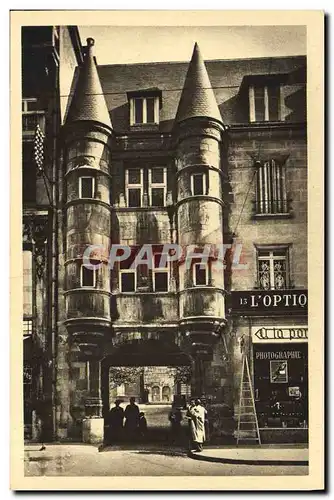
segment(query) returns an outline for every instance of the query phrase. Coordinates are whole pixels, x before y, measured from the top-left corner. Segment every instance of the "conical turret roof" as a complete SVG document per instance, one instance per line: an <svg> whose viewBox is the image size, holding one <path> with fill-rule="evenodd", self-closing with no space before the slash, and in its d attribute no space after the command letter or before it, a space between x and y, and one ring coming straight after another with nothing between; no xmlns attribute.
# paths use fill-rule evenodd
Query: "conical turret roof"
<svg viewBox="0 0 334 500"><path fill-rule="evenodd" d="M180 122L189 118L200 117L206 117L213 118L221 122L222 120L207 71L197 43L196 42L186 76L176 116L176 122Z"/></svg>
<svg viewBox="0 0 334 500"><path fill-rule="evenodd" d="M86 53L83 64L80 69L78 78L72 101L70 105L66 122L87 121L93 121L98 122L112 128L112 126L108 110L98 73L93 51L94 39L88 37Z"/></svg>

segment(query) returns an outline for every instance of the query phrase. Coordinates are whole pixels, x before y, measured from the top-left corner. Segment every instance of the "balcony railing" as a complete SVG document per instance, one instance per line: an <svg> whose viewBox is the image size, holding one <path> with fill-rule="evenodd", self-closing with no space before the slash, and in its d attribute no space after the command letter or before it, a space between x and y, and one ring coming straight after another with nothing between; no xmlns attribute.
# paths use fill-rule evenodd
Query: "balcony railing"
<svg viewBox="0 0 334 500"><path fill-rule="evenodd" d="M33 112L22 113L22 129L23 137L29 136L31 137L35 136L37 124L43 132L45 127L44 125L45 123L45 115L44 111L37 111Z"/></svg>

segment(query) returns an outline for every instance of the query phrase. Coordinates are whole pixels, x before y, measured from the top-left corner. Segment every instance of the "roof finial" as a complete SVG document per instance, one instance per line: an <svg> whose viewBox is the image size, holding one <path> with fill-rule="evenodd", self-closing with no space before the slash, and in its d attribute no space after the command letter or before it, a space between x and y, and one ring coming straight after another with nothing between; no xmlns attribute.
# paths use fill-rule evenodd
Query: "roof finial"
<svg viewBox="0 0 334 500"><path fill-rule="evenodd" d="M94 46L95 42L96 41L92 38L90 37L88 38L87 39L87 46Z"/></svg>

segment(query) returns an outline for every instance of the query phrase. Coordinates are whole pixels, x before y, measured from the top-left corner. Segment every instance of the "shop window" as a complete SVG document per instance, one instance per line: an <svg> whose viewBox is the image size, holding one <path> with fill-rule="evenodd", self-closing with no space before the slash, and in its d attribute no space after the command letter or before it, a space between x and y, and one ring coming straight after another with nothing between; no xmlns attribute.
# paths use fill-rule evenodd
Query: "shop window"
<svg viewBox="0 0 334 500"><path fill-rule="evenodd" d="M132 97L130 100L130 125L151 124L159 124L159 96L139 96L137 97Z"/></svg>
<svg viewBox="0 0 334 500"><path fill-rule="evenodd" d="M95 194L95 181L94 177L90 176L83 176L79 177L79 198L94 198Z"/></svg>
<svg viewBox="0 0 334 500"><path fill-rule="evenodd" d="M275 344L253 344L254 368L254 389L257 415L260 428L306 428L308 420L308 347L307 342L294 343L290 341L289 345L283 343Z"/></svg>
<svg viewBox="0 0 334 500"><path fill-rule="evenodd" d="M94 288L96 285L96 276L97 270L86 267L86 265L82 265L81 267L81 271L80 276L81 287L89 287Z"/></svg>
<svg viewBox="0 0 334 500"><path fill-rule="evenodd" d="M127 202L127 206L133 208L142 206L143 187L143 169L135 168L131 169L127 169L125 173L125 182Z"/></svg>
<svg viewBox="0 0 334 500"><path fill-rule="evenodd" d="M165 206L166 199L167 185L167 169L164 167L153 167L155 168L150 168L148 172L149 176L149 198L151 206Z"/></svg>
<svg viewBox="0 0 334 500"><path fill-rule="evenodd" d="M288 288L288 248L278 249L258 249L258 282L261 289L267 290L284 289Z"/></svg>
<svg viewBox="0 0 334 500"><path fill-rule="evenodd" d="M204 173L196 173L191 175L191 194L194 196L199 195L203 195L207 193L207 175Z"/></svg>
<svg viewBox="0 0 334 500"><path fill-rule="evenodd" d="M249 87L249 115L250 122L277 121L281 120L280 113L280 85L271 84L273 85L257 85Z"/></svg>
<svg viewBox="0 0 334 500"><path fill-rule="evenodd" d="M125 293L135 292L137 289L137 270L135 267L131 268L135 258L135 253L132 253L130 257L125 260L120 262L119 280L120 282L120 292Z"/></svg>
<svg viewBox="0 0 334 500"><path fill-rule="evenodd" d="M203 263L194 263L193 266L193 285L196 286L203 286L208 285L208 268L207 264Z"/></svg>
<svg viewBox="0 0 334 500"><path fill-rule="evenodd" d="M153 291L156 292L168 292L169 272L168 263L165 255L160 253L156 253L153 257L152 275Z"/></svg>
<svg viewBox="0 0 334 500"><path fill-rule="evenodd" d="M285 166L272 159L270 161L258 164L256 175L257 175L256 192L256 214L280 214L288 212L287 205L287 199L285 177Z"/></svg>

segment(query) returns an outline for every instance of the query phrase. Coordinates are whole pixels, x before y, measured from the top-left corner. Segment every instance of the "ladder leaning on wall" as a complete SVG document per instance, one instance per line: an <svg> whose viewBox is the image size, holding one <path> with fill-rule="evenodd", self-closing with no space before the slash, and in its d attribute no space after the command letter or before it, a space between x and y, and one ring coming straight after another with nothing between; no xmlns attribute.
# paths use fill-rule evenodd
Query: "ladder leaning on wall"
<svg viewBox="0 0 334 500"><path fill-rule="evenodd" d="M248 358L246 353L243 353L241 378L240 387L240 393L238 417L238 423L236 436L238 445L240 441L245 441L258 443L261 447L261 439L259 430L252 384L249 367Z"/></svg>

